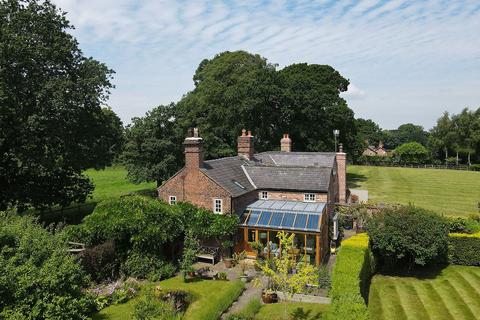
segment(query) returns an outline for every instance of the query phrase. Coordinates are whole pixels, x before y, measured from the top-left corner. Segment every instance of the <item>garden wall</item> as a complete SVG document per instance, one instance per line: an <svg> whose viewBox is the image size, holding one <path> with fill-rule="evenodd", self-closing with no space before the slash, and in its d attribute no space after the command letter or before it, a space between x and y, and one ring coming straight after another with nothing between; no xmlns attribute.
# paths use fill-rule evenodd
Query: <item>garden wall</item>
<svg viewBox="0 0 480 320"><path fill-rule="evenodd" d="M353 319L368 319L368 314L367 303L371 277L375 271L375 265L373 257L368 246L368 238L367 234L360 234L343 241L339 250L332 277L332 287L330 294L332 300L332 304L327 315L327 319L340 319L344 320Z"/></svg>
<svg viewBox="0 0 480 320"><path fill-rule="evenodd" d="M471 266L480 266L480 233L470 234L454 233L449 234L449 262L453 264Z"/></svg>

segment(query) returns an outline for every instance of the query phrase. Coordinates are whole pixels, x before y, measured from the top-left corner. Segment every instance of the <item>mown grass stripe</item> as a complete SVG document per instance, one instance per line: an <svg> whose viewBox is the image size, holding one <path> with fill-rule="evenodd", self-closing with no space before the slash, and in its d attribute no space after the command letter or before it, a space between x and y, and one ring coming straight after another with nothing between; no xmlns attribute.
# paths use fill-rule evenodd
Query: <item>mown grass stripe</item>
<svg viewBox="0 0 480 320"><path fill-rule="evenodd" d="M451 283L448 278L437 282L438 284L436 287L439 291L443 292L445 298L443 300L450 311L455 318L458 318L455 316L461 316L462 319L477 319L472 311L468 305L463 299L459 293Z"/></svg>
<svg viewBox="0 0 480 320"><path fill-rule="evenodd" d="M405 310L408 319L430 319L426 309L423 303L419 298L418 292L416 290L413 284L415 280L413 279L403 280L405 279L401 279L396 283L398 284L397 289L401 298L401 302Z"/></svg>
<svg viewBox="0 0 480 320"><path fill-rule="evenodd" d="M390 295L393 297L390 299L381 299L385 302L389 302L388 306L384 304L386 310L384 319L408 319L404 308L402 305L399 293L398 292L396 283L396 279L393 278L388 280L389 281Z"/></svg>
<svg viewBox="0 0 480 320"><path fill-rule="evenodd" d="M425 304L428 310L430 311L432 319L442 319L449 320L454 318L445 304L442 298L439 294L434 287L431 282L424 282L428 280L418 281L418 286L416 286L416 289L425 300Z"/></svg>
<svg viewBox="0 0 480 320"><path fill-rule="evenodd" d="M380 297L379 290L380 292L380 286L376 285L372 285L370 290L369 299L368 309L370 317L371 320L376 320L376 319L380 320L384 319L384 314L382 306L382 300ZM372 280L376 282L376 279Z"/></svg>
<svg viewBox="0 0 480 320"><path fill-rule="evenodd" d="M468 304L473 313L480 315L480 289L471 285L465 277L463 273L456 270L452 270L452 275L456 282L454 282L454 285L461 294L462 297ZM459 286L459 288L456 287L455 284Z"/></svg>

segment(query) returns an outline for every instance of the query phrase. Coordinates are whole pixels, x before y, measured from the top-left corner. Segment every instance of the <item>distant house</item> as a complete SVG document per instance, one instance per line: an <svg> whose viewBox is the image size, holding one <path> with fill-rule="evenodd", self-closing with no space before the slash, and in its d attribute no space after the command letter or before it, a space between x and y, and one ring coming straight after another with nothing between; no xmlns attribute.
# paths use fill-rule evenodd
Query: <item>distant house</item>
<svg viewBox="0 0 480 320"><path fill-rule="evenodd" d="M363 154L365 156L388 156L388 151L385 149L382 141L380 141L378 147L373 146L369 145L364 151Z"/></svg>
<svg viewBox="0 0 480 320"><path fill-rule="evenodd" d="M237 214L240 218L236 240L235 251L239 252L245 250L249 256L255 256L254 252L248 242L260 242L266 248L264 254L274 254L279 252L279 243L276 233L283 230L295 233L295 244L298 249L296 253L298 257L306 257L313 263L318 265L328 251L330 241L328 229L329 220L333 218L335 203L345 203L347 199L346 176L346 156L341 147L339 153L321 152L292 152L292 141L287 133L280 141L281 151L254 153L254 138L250 131L242 130L242 134L238 138L238 152L236 156L204 161L203 148L203 140L196 129L184 140L185 154L185 167L178 172L158 188L159 197L172 204L178 202L185 201L212 211L217 214Z"/></svg>

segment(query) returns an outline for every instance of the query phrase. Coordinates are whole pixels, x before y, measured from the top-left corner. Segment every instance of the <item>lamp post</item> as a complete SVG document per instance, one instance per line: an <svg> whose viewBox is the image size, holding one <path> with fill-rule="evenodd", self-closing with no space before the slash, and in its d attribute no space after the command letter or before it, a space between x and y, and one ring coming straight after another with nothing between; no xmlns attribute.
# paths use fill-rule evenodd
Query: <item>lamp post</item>
<svg viewBox="0 0 480 320"><path fill-rule="evenodd" d="M338 129L334 129L336 130L333 130L333 132L335 143L335 152L337 152L337 139L339 135L339 131L340 132Z"/></svg>

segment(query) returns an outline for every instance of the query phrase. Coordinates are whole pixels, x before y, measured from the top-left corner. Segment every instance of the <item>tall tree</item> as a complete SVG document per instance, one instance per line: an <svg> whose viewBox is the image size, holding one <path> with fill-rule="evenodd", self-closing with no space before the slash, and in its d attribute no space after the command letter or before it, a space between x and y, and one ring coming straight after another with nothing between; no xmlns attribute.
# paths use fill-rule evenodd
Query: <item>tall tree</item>
<svg viewBox="0 0 480 320"><path fill-rule="evenodd" d="M280 125L282 131L290 132L295 148L302 151L334 151L334 142L333 129L340 129L340 141L344 143L347 150L352 151L355 141L356 132L353 112L347 105L345 100L340 97L340 93L346 91L349 84L348 80L342 77L339 72L330 66L301 63L288 66L279 71L279 81L282 92L280 103L281 116Z"/></svg>
<svg viewBox="0 0 480 320"><path fill-rule="evenodd" d="M2 188L0 195L0 208L17 205L23 207L29 206L42 207L57 204L66 205L73 201L84 201L94 187L82 171L89 167L103 167L111 163L117 139L112 129L118 133L121 129L118 121L114 124L111 113L102 110L101 106L107 98L111 86L110 79L113 71L94 59L84 57L75 38L67 32L72 27L63 13L49 1L23 0L6 0L0 2L0 152L0 184Z"/></svg>
<svg viewBox="0 0 480 320"><path fill-rule="evenodd" d="M156 181L158 185L175 173L183 165L182 147L182 143L185 132L179 127L175 111L175 104L165 106L161 105L147 113L145 117L136 118L132 119L132 124L127 127L126 134L127 141L122 155L122 159L128 171L128 178L135 183L139 183L145 181Z"/></svg>
<svg viewBox="0 0 480 320"><path fill-rule="evenodd" d="M201 62L193 77L195 86L194 90L186 94L177 105L180 125L186 131L188 127L199 127L205 142L206 158L214 158L236 154L236 143L237 137L242 128L252 130L257 137L256 146L259 150L270 149L277 146L278 142L272 143L272 135L277 141L281 134L276 126L279 116L278 99L279 89L276 83L276 76L275 65L268 63L266 59L258 55L251 54L244 51L236 51L234 52L224 52L217 55L212 59L206 59Z"/></svg>
<svg viewBox="0 0 480 320"><path fill-rule="evenodd" d="M384 140L384 135L379 125L372 120L368 119L357 118L355 120L355 124L357 131L357 136L359 143L365 146L369 144L376 144Z"/></svg>
<svg viewBox="0 0 480 320"><path fill-rule="evenodd" d="M410 123L400 125L397 129L393 130L384 130L385 138L385 146L390 149L394 149L399 146L406 143L411 142L416 142L421 144L425 146L428 144L428 132L426 132L422 126Z"/></svg>

